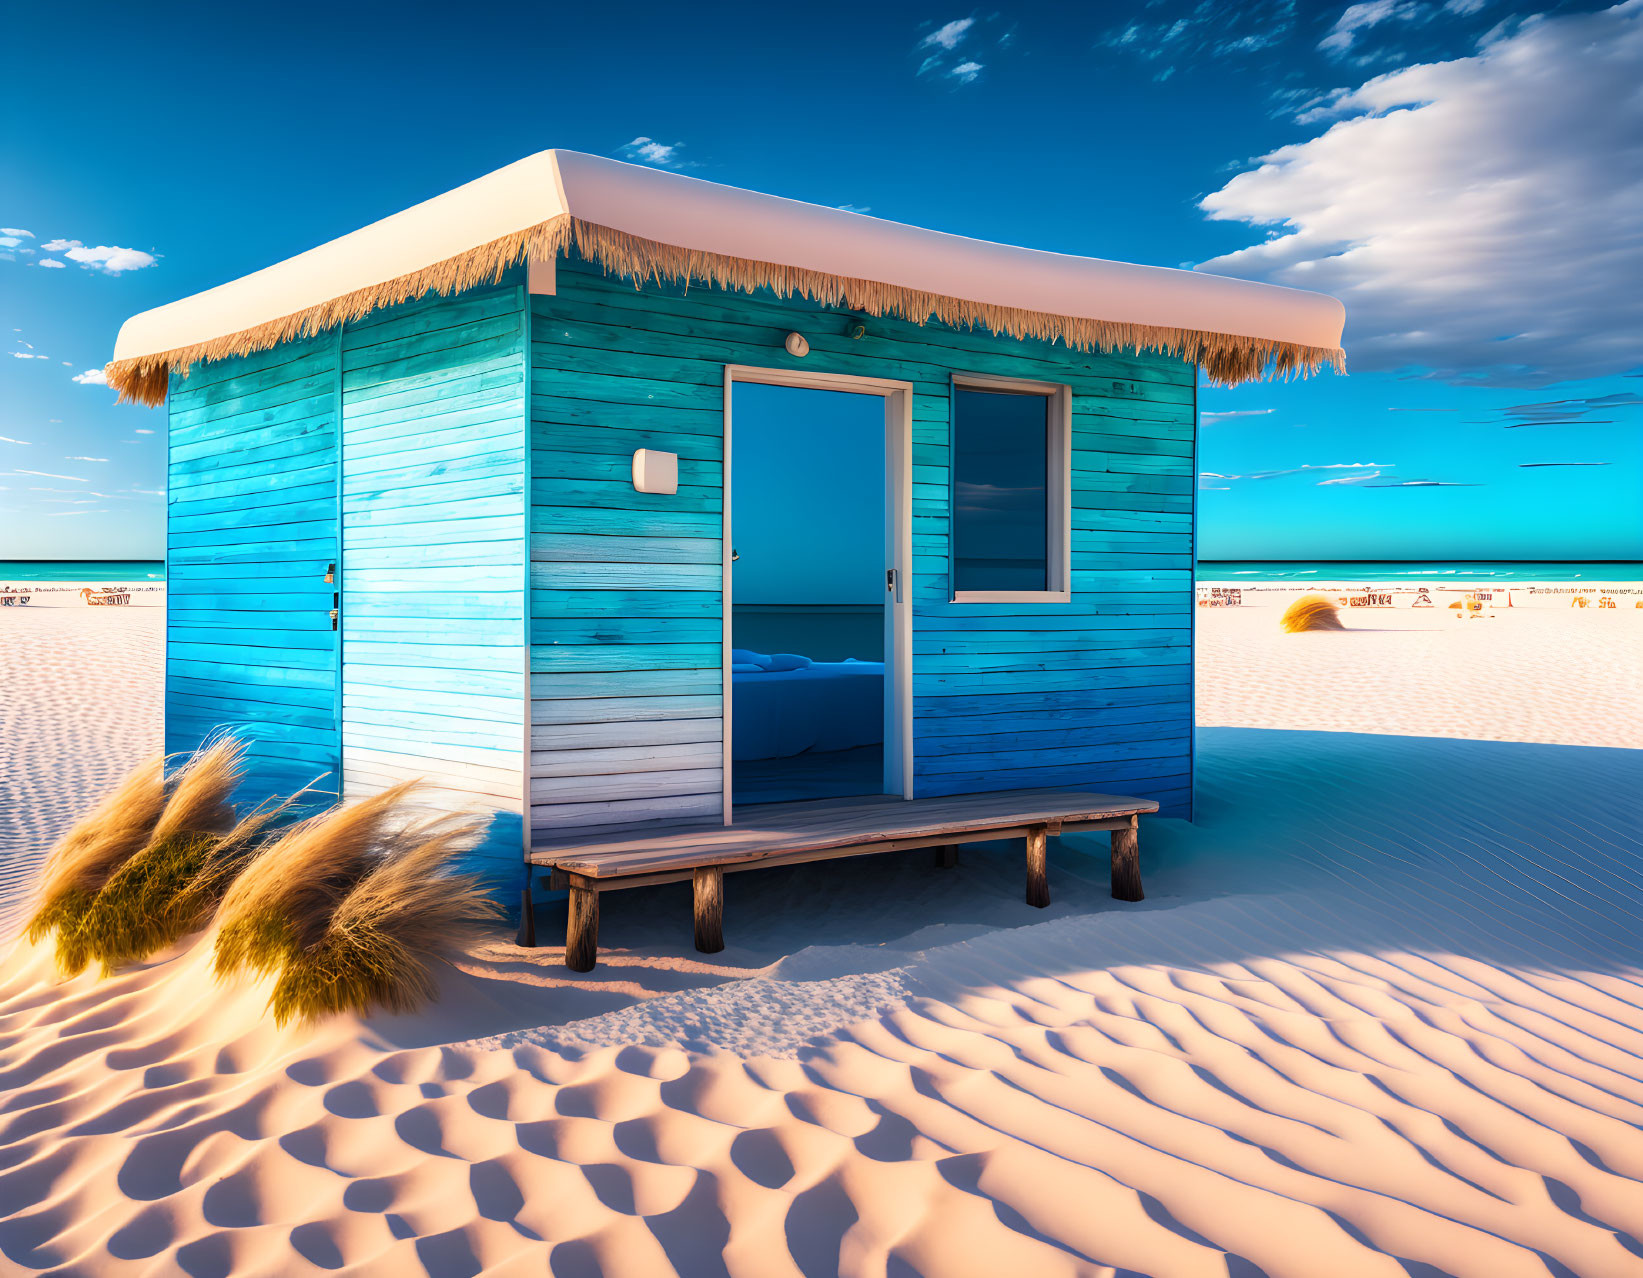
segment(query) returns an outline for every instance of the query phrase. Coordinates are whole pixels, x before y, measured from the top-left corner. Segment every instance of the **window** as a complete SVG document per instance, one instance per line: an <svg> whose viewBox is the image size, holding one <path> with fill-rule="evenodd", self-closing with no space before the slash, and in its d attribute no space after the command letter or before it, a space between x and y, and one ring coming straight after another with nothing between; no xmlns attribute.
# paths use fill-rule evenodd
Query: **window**
<svg viewBox="0 0 1643 1278"><path fill-rule="evenodd" d="M1059 386L955 376L952 397L952 593L955 602L1055 601L1068 599L1067 388Z"/></svg>

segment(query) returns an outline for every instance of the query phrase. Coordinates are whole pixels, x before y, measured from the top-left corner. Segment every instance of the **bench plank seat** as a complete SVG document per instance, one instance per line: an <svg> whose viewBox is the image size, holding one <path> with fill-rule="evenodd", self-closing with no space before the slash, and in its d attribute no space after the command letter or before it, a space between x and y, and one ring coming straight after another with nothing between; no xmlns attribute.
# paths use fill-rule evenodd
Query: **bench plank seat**
<svg viewBox="0 0 1643 1278"><path fill-rule="evenodd" d="M1077 830L1111 831L1113 895L1122 900L1142 900L1138 859L1137 817L1159 810L1155 801L1086 791L1032 789L909 800L885 795L770 804L739 812L734 826L704 821L634 826L577 837L536 842L529 855L519 940L523 946L536 944L529 875L535 868L551 870L553 886L569 888L571 898L565 963L576 970L591 970L597 957L598 894L615 889L684 880L694 881L697 948L710 953L722 948L723 876L726 872L923 847L938 848L939 864L952 864L951 848L962 843L1011 838L1026 839L1029 904L1049 905L1045 841L1050 835Z"/></svg>

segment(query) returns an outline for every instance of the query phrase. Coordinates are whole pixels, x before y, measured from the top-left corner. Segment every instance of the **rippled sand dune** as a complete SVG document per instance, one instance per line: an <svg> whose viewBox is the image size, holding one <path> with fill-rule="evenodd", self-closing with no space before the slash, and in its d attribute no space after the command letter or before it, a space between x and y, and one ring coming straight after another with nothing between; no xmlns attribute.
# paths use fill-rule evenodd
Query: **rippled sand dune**
<svg viewBox="0 0 1643 1278"><path fill-rule="evenodd" d="M691 952L686 887L659 887L611 898L596 972L566 973L555 950L520 951L501 941L466 960L428 1014L275 1031L258 986L213 987L202 945L111 980L56 983L45 958L24 946L0 970L0 1253L12 1269L100 1273L308 1273L813 1275L1640 1275L1643 1257L1643 755L1597 743L1559 744L1560 705L1595 663L1624 687L1626 650L1572 640L1534 688L1496 686L1489 662L1459 652L1439 673L1472 681L1465 701L1484 728L1539 704L1520 741L1431 738L1363 708L1376 663L1424 662L1410 642L1339 635L1263 636L1222 614L1202 618L1201 707L1236 706L1225 689L1293 670L1286 693L1309 719L1332 713L1333 731L1207 725L1200 731L1200 820L1146 826L1142 844L1148 900L1128 906L1108 898L1100 846L1069 838L1052 855L1052 908L1025 907L1019 848L966 849L956 870L938 871L924 853L739 875L731 881L724 954ZM1264 724L1282 701L1271 687L1247 698Z"/></svg>

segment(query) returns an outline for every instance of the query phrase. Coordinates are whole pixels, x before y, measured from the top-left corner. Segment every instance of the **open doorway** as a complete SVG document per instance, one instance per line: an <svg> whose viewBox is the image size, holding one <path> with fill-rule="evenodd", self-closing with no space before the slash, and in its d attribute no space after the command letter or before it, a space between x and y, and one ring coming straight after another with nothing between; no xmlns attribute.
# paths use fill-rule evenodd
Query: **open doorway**
<svg viewBox="0 0 1643 1278"><path fill-rule="evenodd" d="M728 492L729 786L731 808L769 803L903 792L897 662L898 447L897 399L882 390L841 388L828 378L820 385L741 380L729 382Z"/></svg>

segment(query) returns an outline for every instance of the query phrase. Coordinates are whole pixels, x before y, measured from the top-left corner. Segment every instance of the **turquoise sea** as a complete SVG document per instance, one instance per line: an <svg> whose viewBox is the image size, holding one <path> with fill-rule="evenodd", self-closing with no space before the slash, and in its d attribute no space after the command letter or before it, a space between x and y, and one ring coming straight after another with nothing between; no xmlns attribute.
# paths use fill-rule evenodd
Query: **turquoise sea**
<svg viewBox="0 0 1643 1278"><path fill-rule="evenodd" d="M1508 561L1461 561L1199 561L1196 574L1202 581L1267 580L1300 580L1337 581L1454 578L1512 581L1570 581L1643 582L1643 561L1598 562ZM165 580L164 561L134 560L79 561L71 560L0 560L0 583L58 580L92 582L140 582Z"/></svg>
<svg viewBox="0 0 1643 1278"><path fill-rule="evenodd" d="M1588 581L1621 583L1643 581L1643 561L1586 562L1469 560L1465 561L1198 561L1197 578L1201 581L1295 581L1346 582L1408 579L1421 581L1450 578L1470 580L1571 582Z"/></svg>
<svg viewBox="0 0 1643 1278"><path fill-rule="evenodd" d="M69 560L0 560L0 583L54 581L94 583L129 583L165 581L165 565L163 561L137 560L111 560L91 561Z"/></svg>

